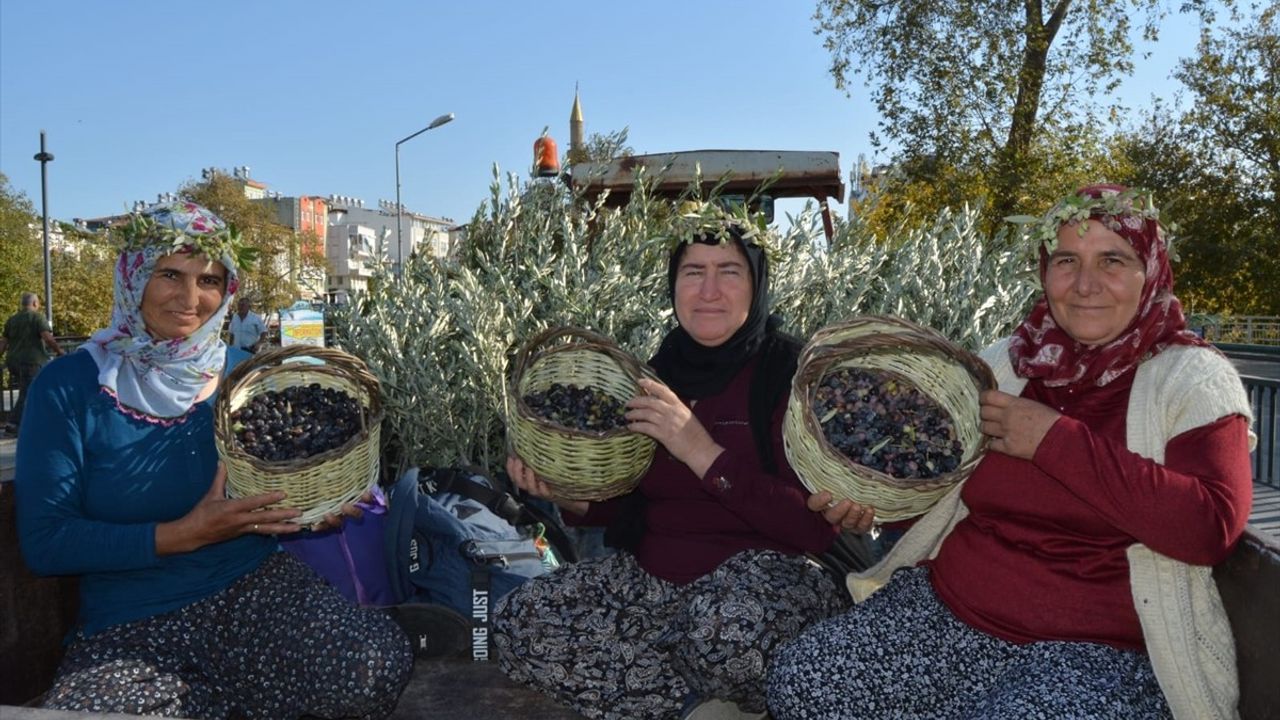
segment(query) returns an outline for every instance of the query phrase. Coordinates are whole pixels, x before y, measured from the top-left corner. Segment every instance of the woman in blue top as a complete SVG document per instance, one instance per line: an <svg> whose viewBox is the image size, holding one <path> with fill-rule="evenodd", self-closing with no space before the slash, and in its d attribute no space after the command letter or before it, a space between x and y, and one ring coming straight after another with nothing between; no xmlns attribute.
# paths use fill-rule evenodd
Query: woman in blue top
<svg viewBox="0 0 1280 720"><path fill-rule="evenodd" d="M383 613L354 607L305 566L279 549L276 535L297 531L297 509L265 509L284 498L283 492L227 500L224 471L216 456L210 403L224 367L226 350L218 332L238 284L239 236L198 204L182 202L148 208L118 233L125 243L116 267L112 325L94 334L83 349L49 364L34 384L18 444L15 480L19 536L25 561L39 575L80 575L80 609L77 627L45 705L53 708L200 718L387 717L394 707L413 665L407 638Z"/></svg>

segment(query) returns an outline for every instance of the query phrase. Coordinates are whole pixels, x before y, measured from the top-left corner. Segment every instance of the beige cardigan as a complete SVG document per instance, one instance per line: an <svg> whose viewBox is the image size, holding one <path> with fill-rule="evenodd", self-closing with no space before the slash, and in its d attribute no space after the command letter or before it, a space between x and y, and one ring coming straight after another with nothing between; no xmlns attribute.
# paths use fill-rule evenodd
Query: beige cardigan
<svg viewBox="0 0 1280 720"><path fill-rule="evenodd" d="M1189 565L1161 555L1138 543L1128 549L1131 589L1155 674L1177 720L1216 720L1239 717L1237 708L1239 691L1233 637L1210 567ZM1236 413L1252 420L1251 408L1236 370L1224 357L1201 348L1178 346L1166 350L1138 366L1130 397L1125 427L1130 450L1161 463L1166 443L1178 434ZM856 601L861 601L887 582L894 571L935 556L945 536L968 512L956 487L923 516L875 567L847 577L847 587ZM981 354L992 367L1000 390L1018 395L1027 381L1014 375L1004 339ZM1250 448L1257 440L1250 432Z"/></svg>

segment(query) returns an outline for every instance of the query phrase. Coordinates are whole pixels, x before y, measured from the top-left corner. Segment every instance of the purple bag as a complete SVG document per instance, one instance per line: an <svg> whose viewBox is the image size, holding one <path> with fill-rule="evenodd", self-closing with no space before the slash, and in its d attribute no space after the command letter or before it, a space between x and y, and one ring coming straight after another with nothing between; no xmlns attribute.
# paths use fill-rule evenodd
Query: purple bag
<svg viewBox="0 0 1280 720"><path fill-rule="evenodd" d="M303 533L281 541L281 547L308 565L354 603L364 606L389 606L395 604L396 600L391 590L385 553L385 530L387 523L387 500L380 488L376 487L372 490L373 501L356 503L364 511L361 518L347 518L340 529Z"/></svg>

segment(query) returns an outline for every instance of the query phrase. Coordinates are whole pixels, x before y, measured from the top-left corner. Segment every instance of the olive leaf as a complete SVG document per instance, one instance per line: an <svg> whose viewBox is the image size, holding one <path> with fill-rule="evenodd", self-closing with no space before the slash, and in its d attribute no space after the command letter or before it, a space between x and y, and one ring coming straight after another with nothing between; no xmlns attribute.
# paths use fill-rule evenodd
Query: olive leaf
<svg viewBox="0 0 1280 720"><path fill-rule="evenodd" d="M683 200L699 201L684 207L653 195L662 170L639 174L626 205L609 207L605 197L584 198L560 182L526 181L495 169L488 197L467 226L467 239L455 257L445 260L411 258L401 279L381 277L370 292L334 313L338 345L364 359L383 384L386 416L382 433L401 463L425 466L475 464L493 471L501 468L507 452L504 422L512 360L523 342L544 329L559 325L582 327L606 335L644 362L675 322L667 293L666 262L674 240L724 219L725 211L692 190ZM784 320L784 329L804 339L821 327L856 314L892 313L932 327L961 345L976 350L1008 332L1024 314L1037 290L1032 261L1021 239L1005 232L994 237L980 232L976 209L948 210L892 237L876 236L856 219L838 222L828 243L817 208L811 203L779 226L763 231L755 218L741 216L770 248L772 307Z"/></svg>

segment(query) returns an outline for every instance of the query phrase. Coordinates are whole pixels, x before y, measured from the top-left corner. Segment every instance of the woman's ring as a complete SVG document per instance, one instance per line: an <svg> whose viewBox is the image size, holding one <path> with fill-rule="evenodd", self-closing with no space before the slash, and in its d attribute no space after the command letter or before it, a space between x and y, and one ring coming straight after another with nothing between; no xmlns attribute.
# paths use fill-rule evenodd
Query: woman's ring
<svg viewBox="0 0 1280 720"><path fill-rule="evenodd" d="M255 523L255 524L252 525L252 530L256 533L259 529L259 525Z"/></svg>

